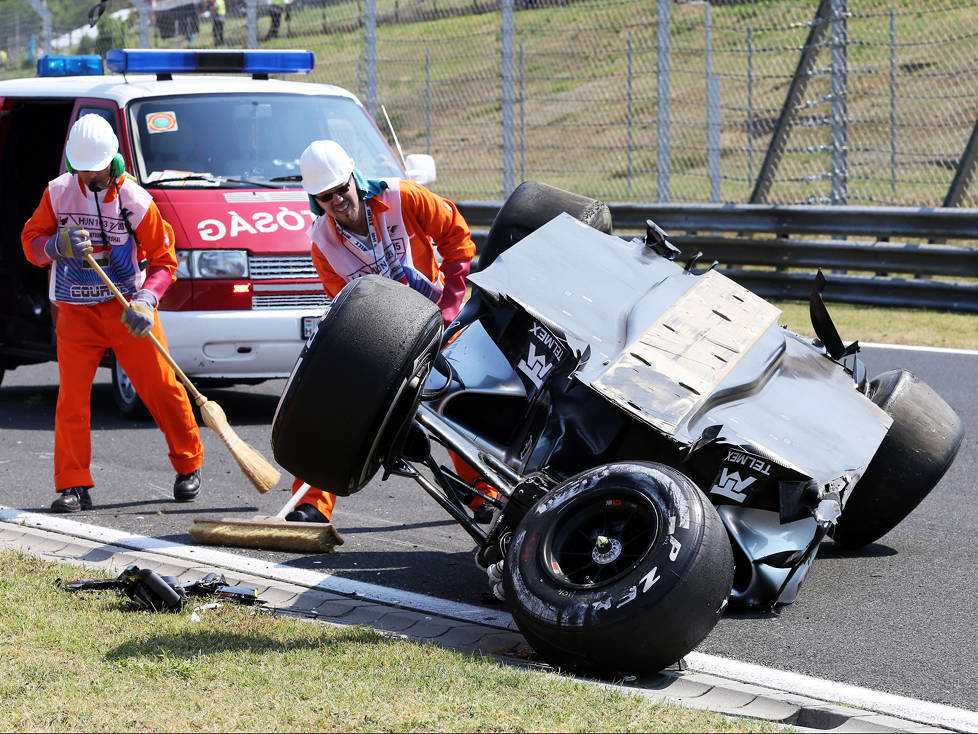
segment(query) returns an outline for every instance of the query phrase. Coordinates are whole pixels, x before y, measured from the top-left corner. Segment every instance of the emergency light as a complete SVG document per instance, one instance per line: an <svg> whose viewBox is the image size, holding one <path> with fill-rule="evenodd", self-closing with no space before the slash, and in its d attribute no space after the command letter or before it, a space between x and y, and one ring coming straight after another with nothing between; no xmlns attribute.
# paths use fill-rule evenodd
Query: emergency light
<svg viewBox="0 0 978 734"><path fill-rule="evenodd" d="M111 71L125 73L152 73L165 75L175 73L245 73L257 75L296 73L307 73L314 68L314 55L311 51L299 50L183 50L111 49L106 54L106 63Z"/></svg>
<svg viewBox="0 0 978 734"><path fill-rule="evenodd" d="M102 57L96 54L70 55L48 54L37 58L37 77L57 77L95 75L103 75Z"/></svg>

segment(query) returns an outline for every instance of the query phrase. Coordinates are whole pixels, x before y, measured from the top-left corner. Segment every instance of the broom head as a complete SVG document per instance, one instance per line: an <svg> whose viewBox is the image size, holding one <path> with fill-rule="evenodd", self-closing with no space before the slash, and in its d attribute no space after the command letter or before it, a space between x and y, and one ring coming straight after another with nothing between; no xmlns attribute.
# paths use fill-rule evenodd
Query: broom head
<svg viewBox="0 0 978 734"><path fill-rule="evenodd" d="M272 517L256 517L250 520L226 518L219 520L197 518L189 530L191 537L200 544L298 552L319 553L330 553L336 545L343 545L344 539L331 523L291 522Z"/></svg>
<svg viewBox="0 0 978 734"><path fill-rule="evenodd" d="M280 472L257 451L240 438L230 426L222 408L213 401L205 399L198 405L205 424L215 432L224 442L246 476L260 493L264 493L277 484L281 477Z"/></svg>

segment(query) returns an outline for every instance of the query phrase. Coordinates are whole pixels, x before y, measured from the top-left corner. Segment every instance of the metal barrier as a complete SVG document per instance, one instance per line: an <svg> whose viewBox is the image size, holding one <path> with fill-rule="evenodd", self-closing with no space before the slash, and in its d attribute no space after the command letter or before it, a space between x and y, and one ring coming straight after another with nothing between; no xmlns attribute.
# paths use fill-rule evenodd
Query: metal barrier
<svg viewBox="0 0 978 734"><path fill-rule="evenodd" d="M717 260L719 270L764 298L808 299L815 271L822 269L827 279L826 300L891 307L896 306L978 313L978 209L936 208L681 204L625 204L610 204L616 234L630 237L644 233L646 220L652 220L668 233L671 242L688 258L702 252L698 268ZM458 202L458 207L472 228L477 243L483 242L500 203Z"/></svg>

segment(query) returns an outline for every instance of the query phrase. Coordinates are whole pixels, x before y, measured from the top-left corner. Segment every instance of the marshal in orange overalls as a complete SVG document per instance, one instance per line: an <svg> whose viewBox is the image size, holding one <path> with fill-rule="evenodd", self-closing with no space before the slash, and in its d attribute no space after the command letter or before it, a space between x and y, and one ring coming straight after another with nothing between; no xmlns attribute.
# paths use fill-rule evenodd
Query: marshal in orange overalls
<svg viewBox="0 0 978 734"><path fill-rule="evenodd" d="M85 261L58 260L53 264L49 297L58 305L56 332L60 384L55 419L54 483L56 491L93 485L91 470L90 399L93 377L106 349L111 349L166 438L171 463L177 474L190 474L201 467L204 449L188 396L171 368L148 339L132 336L121 321L123 308ZM44 268L52 263L43 246L62 227L83 227L89 231L95 258L127 298L141 288L151 289L158 299L173 280L177 264L172 227L162 217L149 193L122 174L106 190L94 193L84 186L76 174L66 173L50 182L37 208L22 230L22 247L29 261ZM155 313L152 333L165 347L166 343L158 317Z"/></svg>

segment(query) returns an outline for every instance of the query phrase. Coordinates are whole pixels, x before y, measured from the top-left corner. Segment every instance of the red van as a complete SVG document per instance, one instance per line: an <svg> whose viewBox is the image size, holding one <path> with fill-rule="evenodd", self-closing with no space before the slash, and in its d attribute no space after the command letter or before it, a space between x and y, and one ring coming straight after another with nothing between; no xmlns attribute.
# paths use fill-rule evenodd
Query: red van
<svg viewBox="0 0 978 734"><path fill-rule="evenodd" d="M25 261L20 244L20 231L38 203L48 181L65 171L64 147L69 128L81 114L101 114L116 130L127 169L154 197L164 218L174 226L179 262L178 278L161 301L159 311L173 357L194 382L233 384L287 377L303 344L328 302L311 261L307 229L314 219L300 181L298 157L314 139L333 139L345 147L367 177L409 176L424 184L435 180L432 157L418 154L399 159L355 95L336 86L272 79L272 74L309 72L315 60L309 51L202 51L112 50L105 57L112 74L104 74L100 56L45 56L38 61L38 78L0 81L0 329L0 371L55 359L52 307L48 299L47 272ZM108 354L116 400L124 414L134 416L144 410L125 375Z"/></svg>

